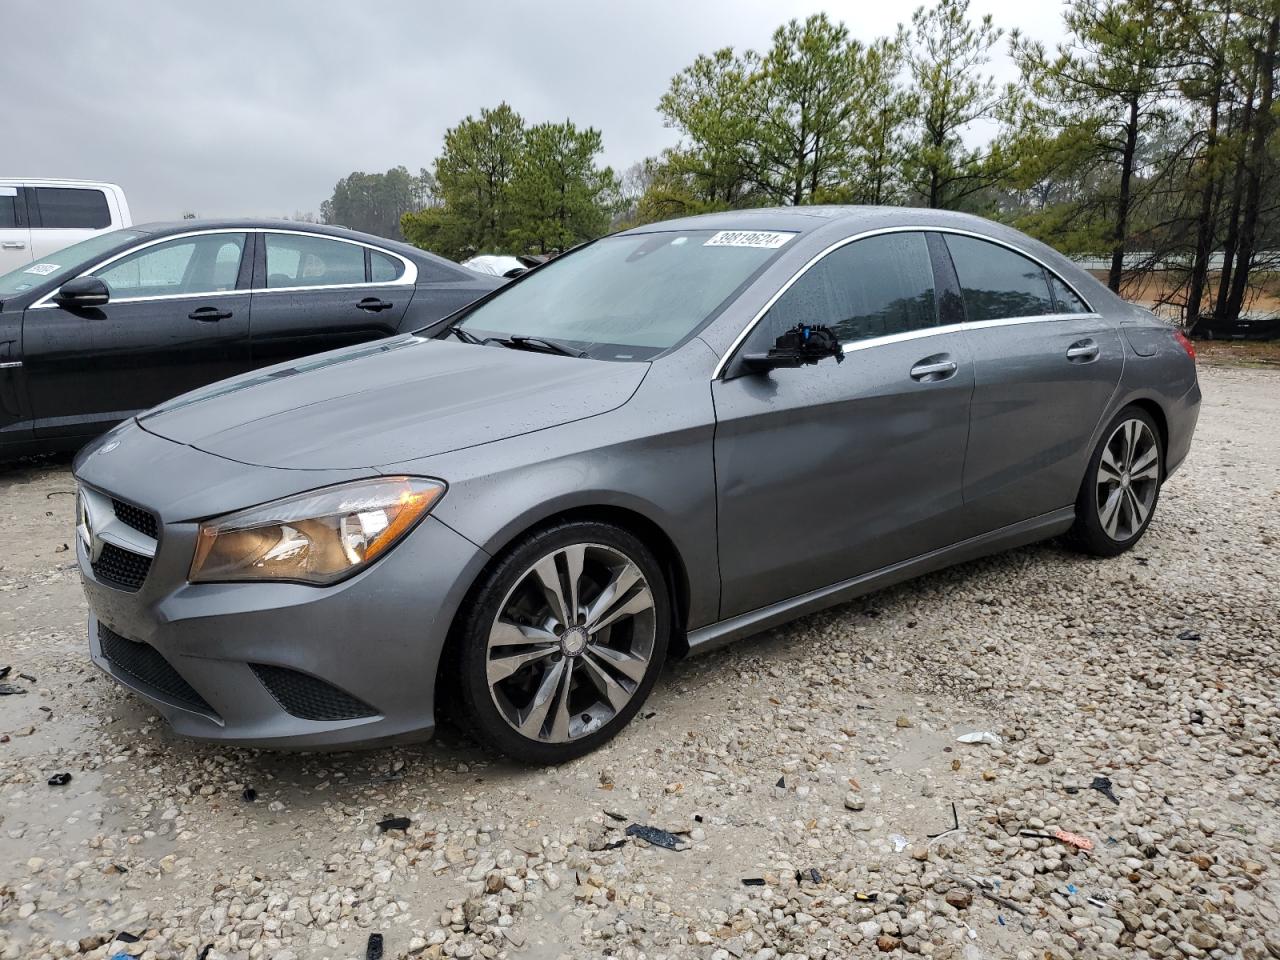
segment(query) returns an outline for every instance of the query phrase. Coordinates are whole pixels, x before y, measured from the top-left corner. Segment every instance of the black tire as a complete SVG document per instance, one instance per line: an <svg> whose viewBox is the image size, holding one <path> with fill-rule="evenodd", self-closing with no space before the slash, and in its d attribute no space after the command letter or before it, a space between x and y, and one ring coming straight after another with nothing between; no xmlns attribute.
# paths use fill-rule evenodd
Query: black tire
<svg viewBox="0 0 1280 960"><path fill-rule="evenodd" d="M1164 449L1159 428L1153 417L1141 407L1132 404L1120 411L1103 432L1091 457L1077 498L1075 522L1066 539L1069 544L1082 552L1101 557L1113 557L1125 552L1141 539L1155 514L1164 477ZM1155 476L1149 491L1149 507L1139 521L1117 526L1113 532L1108 532L1099 502L1099 470L1105 453L1122 425L1135 420L1145 426L1156 451ZM1131 512L1130 520L1138 515ZM1127 504L1116 509L1127 509Z"/></svg>
<svg viewBox="0 0 1280 960"><path fill-rule="evenodd" d="M669 644L672 618L670 597L663 569L647 546L629 531L601 522L571 521L538 531L516 542L482 576L469 595L455 633L456 694L463 721L485 747L521 762L537 765L559 764L590 752L615 736L643 705L659 675ZM577 545L590 545L588 549L609 548L638 567L652 596L652 647L645 673L624 705L609 720L565 742L555 742L529 737L519 732L497 704L497 695L491 692L488 674L490 651L488 638L502 606L531 573L531 567L556 552ZM584 683L584 667L577 667L576 690ZM549 657L551 661L569 660L581 662L563 653ZM541 660L535 670L547 669ZM530 681L536 686L536 673Z"/></svg>

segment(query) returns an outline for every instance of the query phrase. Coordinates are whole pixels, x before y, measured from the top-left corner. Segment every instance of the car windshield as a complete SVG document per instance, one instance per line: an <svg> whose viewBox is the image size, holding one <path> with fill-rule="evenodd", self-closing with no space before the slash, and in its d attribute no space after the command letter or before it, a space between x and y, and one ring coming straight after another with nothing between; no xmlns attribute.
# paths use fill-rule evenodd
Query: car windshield
<svg viewBox="0 0 1280 960"><path fill-rule="evenodd" d="M600 360L646 360L674 346L700 327L730 296L779 253L794 234L781 232L690 230L609 236L540 268L471 311L456 325L475 338L508 340L513 337L549 341Z"/></svg>
<svg viewBox="0 0 1280 960"><path fill-rule="evenodd" d="M86 263L99 255L120 245L144 237L144 233L128 230L117 230L96 235L43 257L39 261L27 263L6 274L0 275L0 297L11 296L52 281L60 281L85 267Z"/></svg>

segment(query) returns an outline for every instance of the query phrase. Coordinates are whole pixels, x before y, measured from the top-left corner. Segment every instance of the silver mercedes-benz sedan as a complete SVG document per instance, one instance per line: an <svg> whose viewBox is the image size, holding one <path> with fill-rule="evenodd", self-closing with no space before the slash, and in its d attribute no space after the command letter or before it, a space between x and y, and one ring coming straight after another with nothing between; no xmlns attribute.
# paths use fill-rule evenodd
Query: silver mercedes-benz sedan
<svg viewBox="0 0 1280 960"><path fill-rule="evenodd" d="M577 248L424 331L258 371L187 394L124 423L79 455L78 555L90 607L89 642L94 663L155 705L183 735L275 747L333 747L429 736L441 697L449 696L479 740L522 761L551 764L585 753L615 735L641 707L667 657L701 650L940 567L1055 535L1104 558L1131 548L1150 524L1163 482L1187 456L1200 401L1193 350L1180 333L1117 297L1053 250L1009 228L962 214L894 208L795 208L714 214L636 228Z"/></svg>

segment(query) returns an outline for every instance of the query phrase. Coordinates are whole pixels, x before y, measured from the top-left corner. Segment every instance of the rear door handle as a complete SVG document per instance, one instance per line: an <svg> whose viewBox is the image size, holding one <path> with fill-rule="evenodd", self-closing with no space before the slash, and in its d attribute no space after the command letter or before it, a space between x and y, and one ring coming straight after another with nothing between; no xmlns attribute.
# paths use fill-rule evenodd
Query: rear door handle
<svg viewBox="0 0 1280 960"><path fill-rule="evenodd" d="M193 311L188 315L190 319L205 322L214 322L231 318L234 314L230 311L222 311L215 307L202 307Z"/></svg>
<svg viewBox="0 0 1280 960"><path fill-rule="evenodd" d="M4 241L0 243L0 248L9 249L24 249L26 245L23 241Z"/></svg>
<svg viewBox="0 0 1280 960"><path fill-rule="evenodd" d="M1099 354L1100 349L1098 344L1089 338L1072 344L1066 352L1066 356L1069 361L1079 361L1086 362L1095 359Z"/></svg>
<svg viewBox="0 0 1280 960"><path fill-rule="evenodd" d="M917 381L932 382L947 379L957 371L957 364L953 361L945 359L938 359L928 358L917 363L910 369L910 376Z"/></svg>
<svg viewBox="0 0 1280 960"><path fill-rule="evenodd" d="M375 297L367 297L355 304L360 309L375 313L392 308L393 304Z"/></svg>

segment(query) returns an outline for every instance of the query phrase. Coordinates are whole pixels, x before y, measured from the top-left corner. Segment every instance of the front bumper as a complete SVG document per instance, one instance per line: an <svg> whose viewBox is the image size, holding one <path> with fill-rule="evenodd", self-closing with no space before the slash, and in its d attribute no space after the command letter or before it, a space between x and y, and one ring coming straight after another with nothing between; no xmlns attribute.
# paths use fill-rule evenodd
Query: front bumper
<svg viewBox="0 0 1280 960"><path fill-rule="evenodd" d="M402 542L360 575L326 588L284 583L189 584L186 579L198 524L164 522L154 560L136 592L123 589L96 576L83 542L76 543L89 609L89 644L93 662L111 677L152 703L180 735L271 748L329 748L428 738L433 730L435 673L449 627L467 589L488 558L482 550L430 515Z"/></svg>

